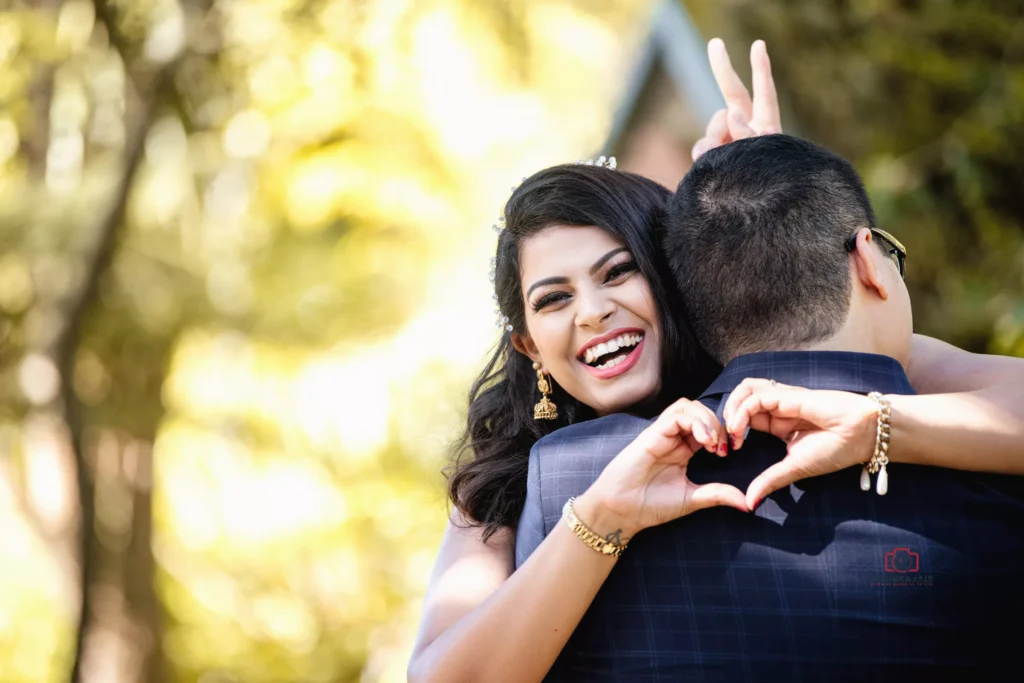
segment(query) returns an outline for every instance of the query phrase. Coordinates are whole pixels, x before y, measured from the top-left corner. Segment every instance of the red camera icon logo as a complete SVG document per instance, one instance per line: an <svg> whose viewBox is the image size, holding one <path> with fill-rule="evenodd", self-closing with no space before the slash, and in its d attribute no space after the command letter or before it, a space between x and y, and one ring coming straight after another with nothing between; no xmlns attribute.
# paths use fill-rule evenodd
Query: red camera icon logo
<svg viewBox="0 0 1024 683"><path fill-rule="evenodd" d="M919 554L910 550L909 548L894 548L893 551L885 553L884 558L884 568L886 572L905 573L911 573L918 572L920 567Z"/></svg>

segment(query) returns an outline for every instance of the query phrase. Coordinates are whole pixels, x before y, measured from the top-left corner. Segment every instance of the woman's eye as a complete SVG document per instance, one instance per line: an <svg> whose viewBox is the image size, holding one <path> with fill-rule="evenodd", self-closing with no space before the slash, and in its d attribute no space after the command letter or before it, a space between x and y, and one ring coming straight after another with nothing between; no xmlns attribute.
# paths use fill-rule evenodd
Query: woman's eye
<svg viewBox="0 0 1024 683"><path fill-rule="evenodd" d="M539 311L546 307L569 298L568 294L564 292L554 292L541 297L536 303L532 304L535 311Z"/></svg>
<svg viewBox="0 0 1024 683"><path fill-rule="evenodd" d="M609 269L606 275L605 282L610 282L626 274L636 270L636 264L630 261L618 264Z"/></svg>

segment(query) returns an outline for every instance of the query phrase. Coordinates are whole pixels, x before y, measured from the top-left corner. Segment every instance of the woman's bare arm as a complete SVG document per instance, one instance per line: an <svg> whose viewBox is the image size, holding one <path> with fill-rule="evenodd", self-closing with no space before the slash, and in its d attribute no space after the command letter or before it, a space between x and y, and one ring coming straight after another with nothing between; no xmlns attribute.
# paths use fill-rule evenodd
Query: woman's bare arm
<svg viewBox="0 0 1024 683"><path fill-rule="evenodd" d="M919 394L933 394L977 391L1004 384L1024 384L1024 358L972 353L937 339L916 334L913 338L910 360L907 369L908 377Z"/></svg>
<svg viewBox="0 0 1024 683"><path fill-rule="evenodd" d="M525 563L513 573L514 531L506 528L484 543L480 527L463 528L467 522L456 510L447 528L425 600L422 622L408 670L409 680L454 683L461 681L540 681L550 668L618 559L601 554L585 546L565 524L558 524ZM599 513L583 495L574 504L579 516L600 534L607 525Z"/></svg>
<svg viewBox="0 0 1024 683"><path fill-rule="evenodd" d="M921 394L917 396L890 396L893 410L891 459L899 461L968 470L1024 475L1024 359L970 353L935 339L915 335L907 371L912 384Z"/></svg>

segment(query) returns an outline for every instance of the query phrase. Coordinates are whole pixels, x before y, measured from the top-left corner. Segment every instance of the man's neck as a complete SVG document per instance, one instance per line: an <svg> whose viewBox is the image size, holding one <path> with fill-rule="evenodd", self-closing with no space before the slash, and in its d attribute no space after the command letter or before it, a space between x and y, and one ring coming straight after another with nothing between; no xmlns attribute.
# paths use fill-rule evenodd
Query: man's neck
<svg viewBox="0 0 1024 683"><path fill-rule="evenodd" d="M873 344L870 340L864 339L862 335L847 335L839 334L823 341L801 347L794 350L819 351L839 351L887 355L884 349L879 349L877 344Z"/></svg>
<svg viewBox="0 0 1024 683"><path fill-rule="evenodd" d="M895 358L905 369L909 361L909 344L901 344L909 330L905 328L893 329L888 326L887 319L860 306L851 305L847 318L836 334L829 338L816 343L807 345L804 350L825 351L841 351L889 356Z"/></svg>
<svg viewBox="0 0 1024 683"><path fill-rule="evenodd" d="M747 351L746 353L755 352L788 351L835 351L881 355L893 357L893 353L888 345L884 344L884 339L880 339L874 326L867 324L859 324L849 318L838 333L827 339L807 345L803 345L785 349L771 348L765 348ZM901 365L906 366L906 359L896 358Z"/></svg>

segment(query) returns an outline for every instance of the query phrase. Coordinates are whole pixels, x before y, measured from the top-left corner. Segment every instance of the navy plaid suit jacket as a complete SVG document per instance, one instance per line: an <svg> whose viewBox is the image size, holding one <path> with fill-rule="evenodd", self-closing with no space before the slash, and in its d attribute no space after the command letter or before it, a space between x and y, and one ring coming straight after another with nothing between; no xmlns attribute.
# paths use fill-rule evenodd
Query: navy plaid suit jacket
<svg viewBox="0 0 1024 683"><path fill-rule="evenodd" d="M1015 671L1024 593L1024 479L890 463L890 488L887 497L859 490L859 467L808 480L772 494L752 515L721 506L640 532L634 537L548 675L550 681L839 681L974 680L963 676L985 669ZM651 421L619 414L564 428L537 442L530 455L527 498L516 537L516 567L520 566L558 522L566 498L584 493L606 464ZM810 388L897 394L914 393L901 366L889 357L839 352L780 352L753 354L734 359L700 399L719 414L729 394L745 377L761 377ZM752 431L743 449L723 459L701 451L692 458L688 474L695 483L726 482L744 490L756 475L785 455L784 444L772 436Z"/></svg>

